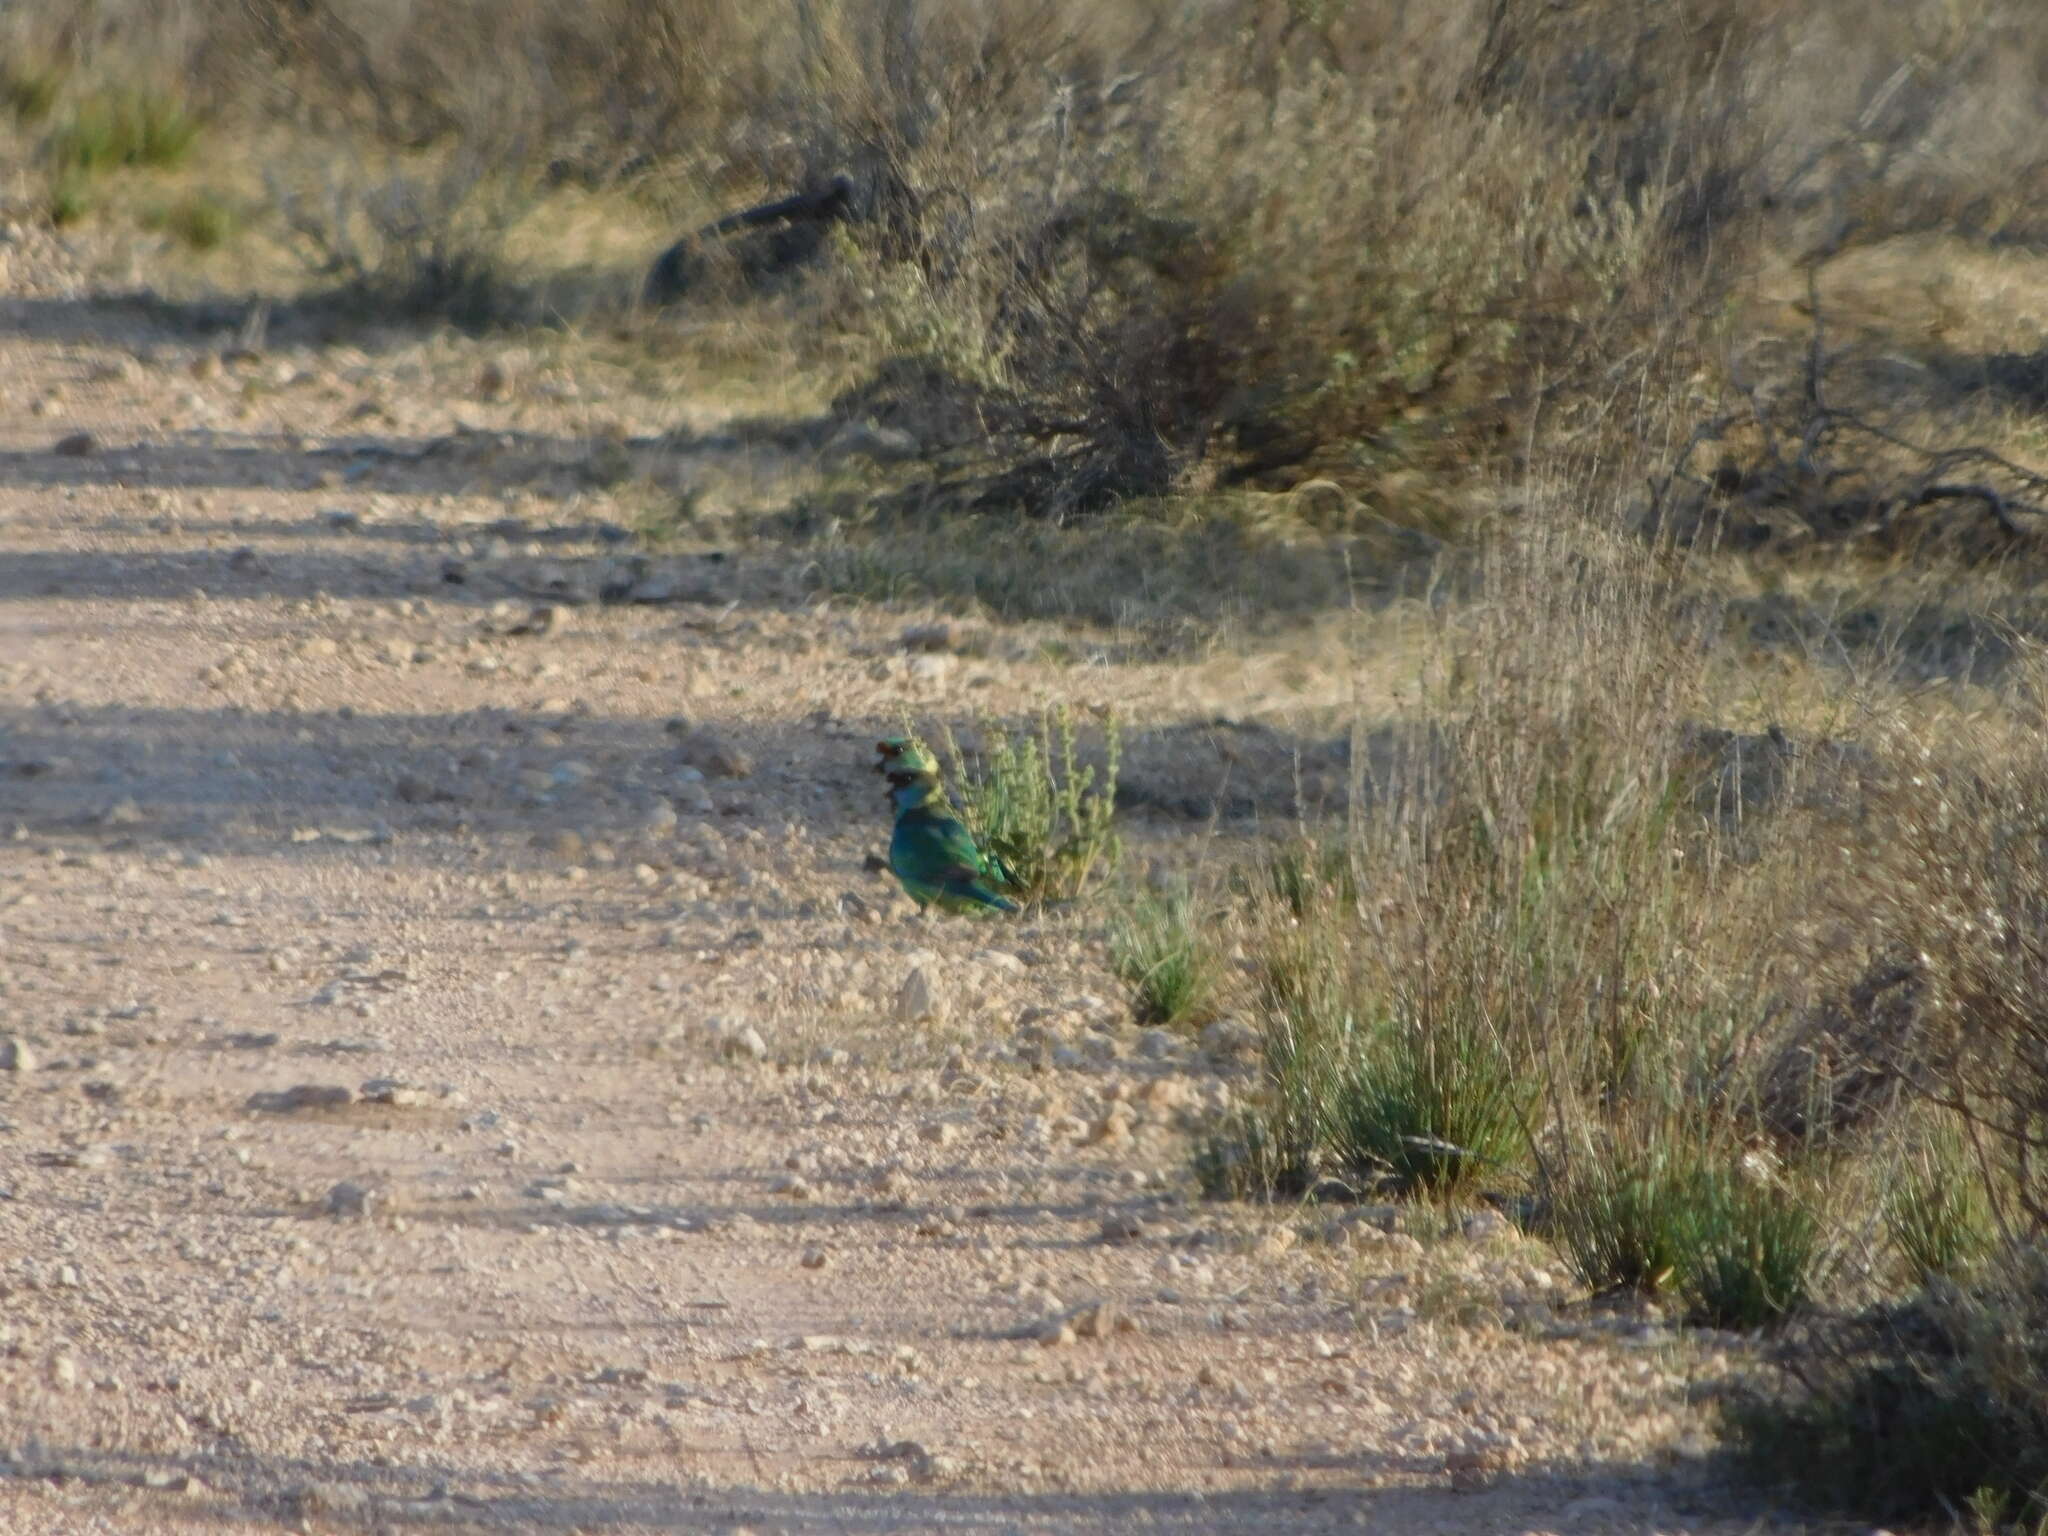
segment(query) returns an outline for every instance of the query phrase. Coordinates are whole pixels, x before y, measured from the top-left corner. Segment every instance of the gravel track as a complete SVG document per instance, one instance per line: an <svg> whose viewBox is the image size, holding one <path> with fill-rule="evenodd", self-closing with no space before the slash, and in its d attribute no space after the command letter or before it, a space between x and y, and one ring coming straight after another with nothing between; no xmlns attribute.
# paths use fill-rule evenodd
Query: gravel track
<svg viewBox="0 0 2048 1536"><path fill-rule="evenodd" d="M645 465L776 481L791 450L719 431L718 413L586 383L573 395L454 341L300 349L227 360L149 317L75 297L56 248L17 230L0 315L0 1524L9 1530L1030 1530L1749 1531L1768 1528L1685 1458L1704 1445L1701 1397L1727 1361L1646 1321L1501 1327L1570 1314L1556 1261L1485 1221L1426 1241L1363 1217L1205 1207L1186 1184L1187 1126L1246 1085L1243 1062L1132 1025L1087 908L1007 924L919 918L865 862L884 842L870 743L909 707L961 723L1049 698L1126 710L1136 765L1199 798L1254 747L1291 764L1294 743L1203 723L1260 701L1156 660L1056 665L1021 631L901 643L910 615L819 605L770 557L645 556L578 476L599 409ZM1202 857L1205 824L1136 809L1140 859ZM936 1017L906 1018L899 994L913 970L936 982Z"/></svg>

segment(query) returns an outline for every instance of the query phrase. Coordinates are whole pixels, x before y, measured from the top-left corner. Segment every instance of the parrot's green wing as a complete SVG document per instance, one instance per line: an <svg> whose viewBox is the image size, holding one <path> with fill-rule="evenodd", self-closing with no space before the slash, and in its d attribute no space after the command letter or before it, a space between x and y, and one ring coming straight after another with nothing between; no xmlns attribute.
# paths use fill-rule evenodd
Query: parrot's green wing
<svg viewBox="0 0 2048 1536"><path fill-rule="evenodd" d="M900 813L891 842L890 865L914 898L924 901L983 906L1003 910L1016 910L1016 905L995 888L980 851L966 827L955 818L920 807Z"/></svg>

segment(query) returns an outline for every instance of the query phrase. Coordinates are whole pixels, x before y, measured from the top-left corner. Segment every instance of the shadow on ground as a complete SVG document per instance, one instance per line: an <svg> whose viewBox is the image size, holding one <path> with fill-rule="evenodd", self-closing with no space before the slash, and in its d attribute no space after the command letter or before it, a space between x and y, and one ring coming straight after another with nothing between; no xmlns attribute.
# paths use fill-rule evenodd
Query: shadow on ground
<svg viewBox="0 0 2048 1536"><path fill-rule="evenodd" d="M682 856L693 820L718 828L802 819L824 852L845 829L882 844L887 818L872 770L874 740L899 728L896 718L845 719L824 711L803 721L734 724L715 732L648 718L504 707L445 713L90 707L54 702L0 707L0 824L30 835L130 848L154 846L299 857L368 857L462 868L484 841L513 869L595 859L664 868ZM1148 826L1162 832L1202 821L1235 832L1328 834L1350 808L1448 793L1456 774L1456 744L1442 727L1395 720L1336 737L1301 736L1255 720L1211 717L1124 730L1116 804L1139 857ZM1696 812L1734 827L1779 804L1854 815L1881 774L1875 759L1852 743L1692 727L1675 749L1696 774ZM1103 742L1084 738L1081 762L1102 768ZM866 872L849 859L842 872L856 890ZM976 721L947 722L971 741Z"/></svg>
<svg viewBox="0 0 2048 1536"><path fill-rule="evenodd" d="M360 432L346 417L319 439L194 427L161 439L101 443L84 455L32 450L0 452L0 484L54 490L97 485L197 491L315 491L420 495L500 495L513 491L560 499L633 481L684 486L697 471L742 466L758 476L772 474L783 456L817 454L840 422L831 416L746 418L715 432L697 433L679 429L665 434L615 439L480 428L424 437Z"/></svg>
<svg viewBox="0 0 2048 1536"><path fill-rule="evenodd" d="M753 764L746 776L702 779L700 742L655 720L512 708L471 709L448 714L198 708L83 707L54 703L0 706L0 823L37 835L124 846L187 845L221 851L314 857L357 854L460 863L473 839L490 839L513 866L546 862L560 832L613 843L628 863L676 846L678 822L662 806L691 804L715 826L800 814L826 836L835 822L880 832L886 820L872 766L874 738L897 728L890 718L733 726L721 733ZM1305 740L1253 722L1213 719L1126 732L1118 805L1137 820L1269 822L1276 831L1341 809L1349 780L1350 739ZM1367 734L1369 784L1390 782L1424 746L1411 729L1387 725Z"/></svg>
<svg viewBox="0 0 2048 1536"><path fill-rule="evenodd" d="M755 1528L844 1532L1077 1530L1205 1533L1437 1528L1441 1521L1472 1531L1521 1529L1532 1523L1584 1532L1650 1532L1690 1518L1746 1518L1753 1533L1796 1529L1705 1485L1678 1493L1692 1508L1631 1499L1630 1468L1528 1472L1477 1479L1454 1490L1442 1481L1441 1460L1364 1448L1309 1465L1291 1460L1271 1463L1272 1474L1324 1471L1418 1479L1404 1487L1273 1490L978 1493L931 1486L890 1489L859 1486L875 1471L901 1467L916 1477L917 1459L825 1453L805 1459L843 1475L847 1487L830 1493L792 1494L751 1486L744 1476L717 1490L683 1486L705 1459L684 1437L673 1482L595 1481L563 1473L481 1476L424 1463L397 1469L356 1462L329 1464L232 1454L160 1457L116 1450L27 1446L0 1461L0 1476L53 1483L60 1489L98 1488L140 1502L158 1519L198 1530L299 1520L323 1530L736 1531Z"/></svg>
<svg viewBox="0 0 2048 1536"><path fill-rule="evenodd" d="M1955 683L1992 687L2008 679L2030 643L2048 639L2048 609L2025 597L2003 598L1979 607L1961 607L1914 597L1874 600L1847 594L1771 594L1728 601L1720 606L1728 630L1761 649L1797 655L1818 664L1891 677L1906 684Z"/></svg>
<svg viewBox="0 0 2048 1536"><path fill-rule="evenodd" d="M0 333L46 344L130 346L140 339L159 344L231 344L256 339L278 346L351 345L373 354L408 347L449 325L473 335L575 325L643 328L657 323L637 306L639 272L584 269L525 283L497 277L465 294L355 281L334 283L290 296L173 298L148 287L100 291L78 298L11 297L0 303Z"/></svg>

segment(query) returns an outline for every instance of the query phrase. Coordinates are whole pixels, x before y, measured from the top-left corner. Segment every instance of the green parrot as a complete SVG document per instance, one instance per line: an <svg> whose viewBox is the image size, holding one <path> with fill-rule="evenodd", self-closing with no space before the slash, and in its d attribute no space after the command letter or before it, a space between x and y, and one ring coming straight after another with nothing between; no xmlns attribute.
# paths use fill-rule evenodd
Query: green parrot
<svg viewBox="0 0 2048 1536"><path fill-rule="evenodd" d="M938 797L940 767L936 757L912 737L895 736L877 742L878 759L876 771L887 776L893 786L900 778L923 777L933 781L934 797ZM999 853L992 849L983 849L977 844L979 869L999 886L1021 891L1024 883Z"/></svg>
<svg viewBox="0 0 2048 1536"><path fill-rule="evenodd" d="M1020 908L998 888L1004 879L999 861L992 861L979 849L967 827L947 809L935 778L928 774L891 772L888 776L896 814L888 861L908 894L923 908L935 902L944 910L964 911L982 908L1011 912Z"/></svg>

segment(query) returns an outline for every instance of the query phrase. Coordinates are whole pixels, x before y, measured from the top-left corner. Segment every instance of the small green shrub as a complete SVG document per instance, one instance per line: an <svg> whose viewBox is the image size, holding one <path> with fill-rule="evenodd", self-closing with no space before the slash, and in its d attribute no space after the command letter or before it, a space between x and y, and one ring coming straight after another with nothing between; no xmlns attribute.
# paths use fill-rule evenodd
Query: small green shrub
<svg viewBox="0 0 2048 1536"><path fill-rule="evenodd" d="M1636 1148L1612 1147L1583 1158L1584 1165L1570 1168L1553 1192L1546 1234L1559 1244L1579 1280L1597 1290L1628 1289L1652 1296L1674 1285L1695 1248L1701 1212L1696 1163L1666 1141Z"/></svg>
<svg viewBox="0 0 2048 1536"><path fill-rule="evenodd" d="M1749 1177L1739 1170L1726 1170L1711 1180L1706 1194L1707 1213L1683 1292L1692 1320L1708 1326L1751 1331L1781 1322L1809 1300L1820 1257L1822 1229L1817 1210L1800 1192L1781 1183Z"/></svg>
<svg viewBox="0 0 2048 1536"><path fill-rule="evenodd" d="M92 204L87 178L75 172L65 172L53 177L48 194L48 211L53 224L62 227L76 222L91 212Z"/></svg>
<svg viewBox="0 0 2048 1536"><path fill-rule="evenodd" d="M1038 731L1014 733L991 725L983 752L971 763L948 734L949 779L961 812L980 845L1014 872L1016 886L1029 899L1070 899L1078 895L1101 866L1113 863L1121 852L1113 827L1115 795L1120 761L1120 735L1113 717L1105 726L1106 759L1101 769L1078 764L1076 729L1065 706L1042 717Z"/></svg>
<svg viewBox="0 0 2048 1536"><path fill-rule="evenodd" d="M1200 1020L1210 1005L1221 971L1216 954L1202 933L1193 890L1183 883L1163 893L1141 893L1120 916L1111 936L1112 960L1121 978L1133 988L1140 1019L1153 1024L1180 1024Z"/></svg>

